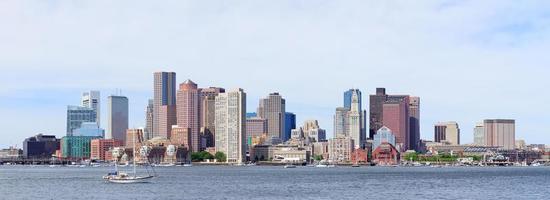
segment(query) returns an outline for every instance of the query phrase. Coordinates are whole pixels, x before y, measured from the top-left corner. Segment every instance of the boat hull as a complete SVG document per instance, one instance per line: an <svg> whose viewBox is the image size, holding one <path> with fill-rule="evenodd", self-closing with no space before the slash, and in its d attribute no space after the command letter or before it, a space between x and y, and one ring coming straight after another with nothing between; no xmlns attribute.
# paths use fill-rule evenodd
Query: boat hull
<svg viewBox="0 0 550 200"><path fill-rule="evenodd" d="M148 181L154 177L152 176L149 176L145 177L137 177L119 178L112 178L108 179L109 182L114 183L124 184L141 183L145 183L150 182Z"/></svg>

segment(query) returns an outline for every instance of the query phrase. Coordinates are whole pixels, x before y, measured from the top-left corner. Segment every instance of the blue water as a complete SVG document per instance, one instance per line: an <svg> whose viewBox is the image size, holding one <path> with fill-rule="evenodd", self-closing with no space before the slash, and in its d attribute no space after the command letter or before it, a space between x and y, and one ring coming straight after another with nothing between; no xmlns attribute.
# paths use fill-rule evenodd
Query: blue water
<svg viewBox="0 0 550 200"><path fill-rule="evenodd" d="M76 168L64 167L50 168L46 166L0 166L0 199L550 199L550 167L502 168L390 168L373 167L353 168L348 167L322 168L299 167L294 169L285 169L281 167L258 166L254 167L202 166L186 167L157 167L158 178L153 179L153 183L127 185L107 183L101 177L112 169L107 167L87 168Z"/></svg>

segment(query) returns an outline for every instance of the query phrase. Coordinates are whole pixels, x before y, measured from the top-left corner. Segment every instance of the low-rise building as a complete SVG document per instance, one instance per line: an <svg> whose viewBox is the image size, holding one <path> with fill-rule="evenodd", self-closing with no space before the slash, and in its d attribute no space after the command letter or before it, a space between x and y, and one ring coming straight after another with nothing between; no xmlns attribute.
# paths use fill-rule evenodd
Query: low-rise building
<svg viewBox="0 0 550 200"><path fill-rule="evenodd" d="M0 158L5 158L16 159L22 157L23 151L23 150L13 147L12 147L5 149L1 149L0 152Z"/></svg>
<svg viewBox="0 0 550 200"><path fill-rule="evenodd" d="M354 141L350 138L352 137L339 137L335 138L329 139L329 148L328 146L329 154L329 159L327 159L331 162L340 163L349 163L351 160L353 150L355 146L354 145Z"/></svg>
<svg viewBox="0 0 550 200"><path fill-rule="evenodd" d="M55 135L48 135L38 134L38 135L25 139L23 143L23 157L28 158L49 158L55 154L56 150L60 149L60 140L55 137Z"/></svg>
<svg viewBox="0 0 550 200"><path fill-rule="evenodd" d="M91 152L91 140L96 139L100 138L99 137L87 136L66 136L61 139L61 149L62 157L66 158L81 159L86 159L90 158Z"/></svg>
<svg viewBox="0 0 550 200"><path fill-rule="evenodd" d="M372 155L372 159L375 164L384 166L389 165L395 165L399 164L400 157L400 153L399 152L393 145L386 142L381 144L375 149L373 150Z"/></svg>
<svg viewBox="0 0 550 200"><path fill-rule="evenodd" d="M92 160L96 160L109 161L113 160L112 153L109 153L112 148L117 147L121 147L123 146L123 142L119 140L111 139L94 139L92 140L91 141L91 148L90 159Z"/></svg>

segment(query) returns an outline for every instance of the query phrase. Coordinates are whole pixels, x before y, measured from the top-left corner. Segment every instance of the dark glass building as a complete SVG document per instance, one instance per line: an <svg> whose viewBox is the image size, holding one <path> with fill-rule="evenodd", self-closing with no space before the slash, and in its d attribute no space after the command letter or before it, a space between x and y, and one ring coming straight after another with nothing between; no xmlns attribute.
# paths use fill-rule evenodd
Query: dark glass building
<svg viewBox="0 0 550 200"><path fill-rule="evenodd" d="M23 157L28 158L50 158L54 153L55 155L56 150L60 149L60 140L53 135L46 135L38 134L38 135L25 139L23 143Z"/></svg>
<svg viewBox="0 0 550 200"><path fill-rule="evenodd" d="M285 112L285 127L284 132L285 130L283 137L283 141L286 141L290 139L291 137L291 133L292 129L296 129L296 115L293 113L289 112Z"/></svg>

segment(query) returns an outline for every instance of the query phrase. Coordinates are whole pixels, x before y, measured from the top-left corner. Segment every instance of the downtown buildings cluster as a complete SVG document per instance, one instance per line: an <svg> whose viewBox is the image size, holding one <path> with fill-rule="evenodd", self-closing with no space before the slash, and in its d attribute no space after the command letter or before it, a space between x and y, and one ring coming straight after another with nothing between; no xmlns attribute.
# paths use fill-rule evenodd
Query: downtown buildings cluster
<svg viewBox="0 0 550 200"><path fill-rule="evenodd" d="M302 127L297 127L296 114L286 111L287 102L280 93L274 92L259 100L257 110L253 112L247 112L247 96L245 90L240 88L226 90L221 87L209 87L201 88L189 79L177 86L175 72L154 72L153 97L148 102L145 112L145 123L143 128L129 128L129 99L120 95L107 96L107 130L102 129L101 112L101 97L99 91L89 91L82 94L80 105L67 107L66 135L59 140L54 136L40 134L26 139L23 143L22 156L26 158L39 158L50 157L77 160L97 160L108 161L113 160L112 151L123 151L126 157L136 154L130 148L134 143L138 146L147 146L151 151L149 158L154 163L170 163L191 161L193 153L206 152L211 155L222 155L213 162L236 163L255 162L278 163L310 163L315 161L343 164L372 164L389 165L398 164L406 152L419 152L431 155L448 152L467 154L470 149L485 151L526 149L527 145L521 146L521 140L515 141L515 121L506 119L486 119L474 128L474 144L460 145L460 128L456 122L442 122L434 125L434 141L421 140L420 127L420 97L408 95L387 95L385 88L377 88L375 94L369 95L369 111L363 108L362 92L358 89L350 89L343 92L343 106L335 108L333 119L333 137L328 139L326 130L321 128L317 120L304 120ZM542 152L546 151L544 145L539 146Z"/></svg>

